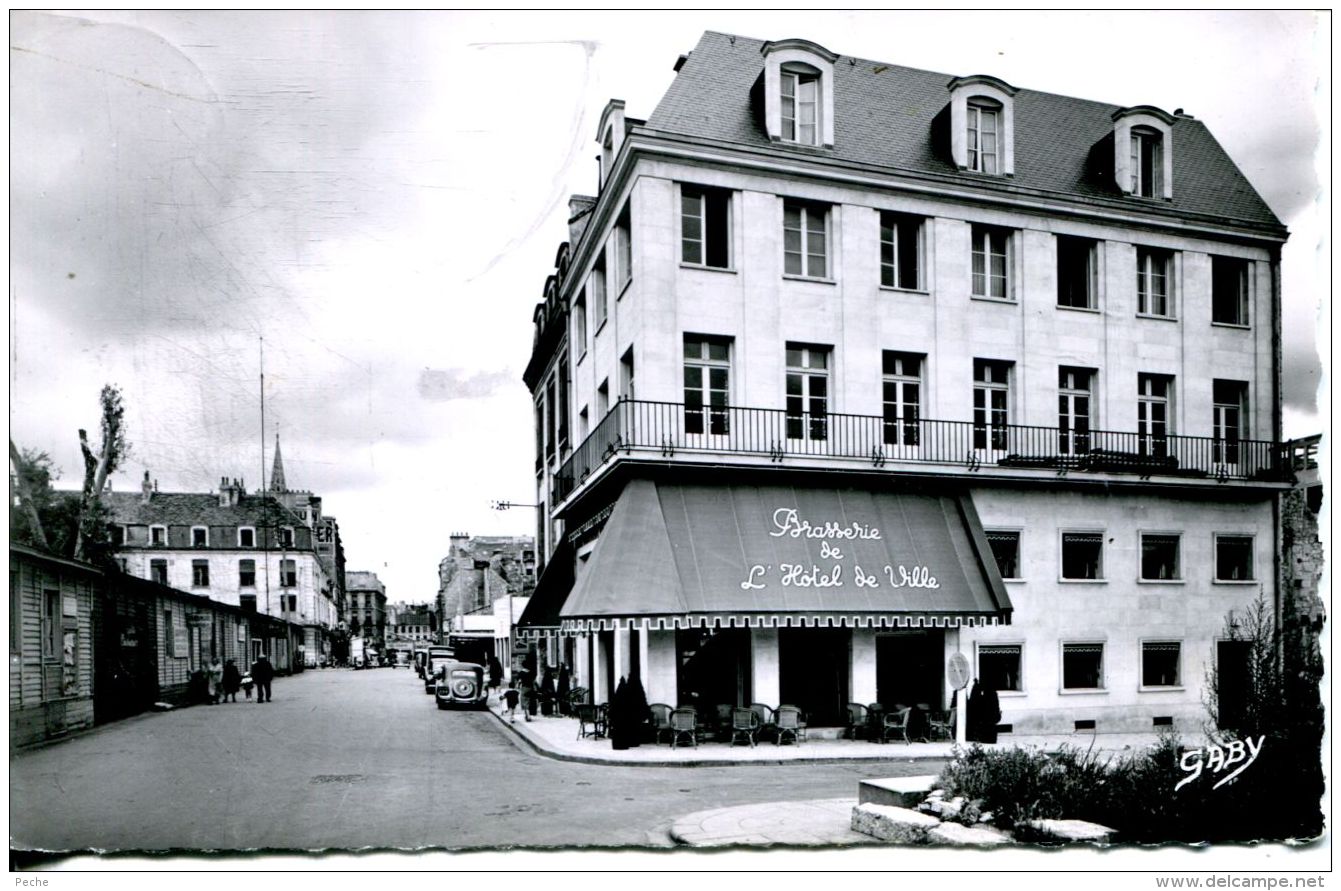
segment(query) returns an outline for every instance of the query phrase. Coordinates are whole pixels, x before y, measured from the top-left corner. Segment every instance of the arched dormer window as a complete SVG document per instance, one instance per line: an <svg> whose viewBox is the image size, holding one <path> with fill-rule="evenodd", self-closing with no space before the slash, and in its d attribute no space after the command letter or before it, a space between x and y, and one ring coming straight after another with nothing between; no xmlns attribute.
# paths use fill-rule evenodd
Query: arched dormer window
<svg viewBox="0 0 1341 891"><path fill-rule="evenodd" d="M570 259L570 246L568 242L562 242L559 247L555 259L555 263L557 278L561 282L565 279L569 267Z"/></svg>
<svg viewBox="0 0 1341 891"><path fill-rule="evenodd" d="M992 175L1014 175L1013 137L1014 133L1013 99L1018 90L1005 82L985 74L953 79L948 86L951 93L950 117L951 131L950 145L953 162L959 169Z"/></svg>
<svg viewBox="0 0 1341 891"><path fill-rule="evenodd" d="M625 104L623 100L611 99L602 114L598 128L597 139L601 146L600 163L600 184L602 189L612 173L615 160L622 145L625 130L624 113Z"/></svg>
<svg viewBox="0 0 1341 891"><path fill-rule="evenodd" d="M817 44L800 38L764 43L761 51L765 58L764 83L765 111L765 125L769 138L774 141L802 145L832 147L834 140L833 62L839 57Z"/></svg>
<svg viewBox="0 0 1341 891"><path fill-rule="evenodd" d="M1114 172L1115 184L1123 193L1136 197L1172 199L1172 155L1173 151L1172 128L1175 117L1151 105L1120 109L1114 113Z"/></svg>

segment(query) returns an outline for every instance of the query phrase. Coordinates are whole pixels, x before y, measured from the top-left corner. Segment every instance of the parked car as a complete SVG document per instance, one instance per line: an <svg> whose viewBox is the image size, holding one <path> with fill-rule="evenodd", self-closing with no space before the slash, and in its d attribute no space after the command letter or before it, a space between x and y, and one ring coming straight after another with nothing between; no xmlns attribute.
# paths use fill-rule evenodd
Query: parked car
<svg viewBox="0 0 1341 891"><path fill-rule="evenodd" d="M488 689L486 681L486 669L478 664L444 660L439 666L438 681L435 694L436 704L439 709L446 709L453 706L465 706L477 708L487 707Z"/></svg>
<svg viewBox="0 0 1341 891"><path fill-rule="evenodd" d="M436 681L436 670L442 662L452 660L453 652L450 648L442 646L431 646L427 651L425 666L425 693L433 694Z"/></svg>

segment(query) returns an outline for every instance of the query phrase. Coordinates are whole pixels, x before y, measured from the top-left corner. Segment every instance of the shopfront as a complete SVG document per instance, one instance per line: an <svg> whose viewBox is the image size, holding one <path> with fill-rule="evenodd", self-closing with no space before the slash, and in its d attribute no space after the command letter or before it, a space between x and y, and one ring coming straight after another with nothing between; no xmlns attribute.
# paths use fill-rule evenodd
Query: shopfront
<svg viewBox="0 0 1341 891"><path fill-rule="evenodd" d="M786 703L802 708L813 726L841 726L847 702L948 706L945 659L960 648L960 627L1009 624L1012 608L968 495L962 492L878 491L825 487L688 484L636 479L626 484L557 616L563 633L577 637L579 657L606 686L636 671L651 702L708 706Z"/></svg>

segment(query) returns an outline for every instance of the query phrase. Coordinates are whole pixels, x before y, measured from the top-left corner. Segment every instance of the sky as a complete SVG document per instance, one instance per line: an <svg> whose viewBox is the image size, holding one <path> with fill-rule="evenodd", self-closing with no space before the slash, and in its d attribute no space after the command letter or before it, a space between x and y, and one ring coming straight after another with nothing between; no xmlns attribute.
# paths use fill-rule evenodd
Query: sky
<svg viewBox="0 0 1341 891"><path fill-rule="evenodd" d="M535 534L533 509L492 510L492 501L534 501L532 410L521 376L531 349L531 315L566 230L568 195L596 191L595 129L607 99L625 99L629 116L646 119L673 78L672 64L708 29L763 39L805 37L841 54L957 75L987 72L1020 87L1127 105L1181 108L1203 120L1293 234L1282 258L1286 436L1319 433L1328 422L1318 390L1328 349L1330 46L1325 15L1299 12L795 13L107 12L10 14L10 429L16 445L50 453L70 488L81 482L77 429L97 430L100 387L115 382L123 392L131 454L112 482L116 490L136 490L146 468L163 491L211 491L225 475L258 487L279 433L288 485L322 495L324 511L338 518L350 569L378 572L392 601L429 601L450 534ZM261 426L261 363L264 367L265 464Z"/></svg>

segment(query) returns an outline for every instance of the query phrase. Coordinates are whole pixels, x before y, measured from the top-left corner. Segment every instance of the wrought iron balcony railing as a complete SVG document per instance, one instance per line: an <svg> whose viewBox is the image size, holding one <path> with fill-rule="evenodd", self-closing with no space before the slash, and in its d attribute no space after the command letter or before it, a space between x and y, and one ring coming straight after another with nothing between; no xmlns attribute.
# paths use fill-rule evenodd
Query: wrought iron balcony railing
<svg viewBox="0 0 1341 891"><path fill-rule="evenodd" d="M1209 437L919 419L887 419L878 416L798 413L780 409L688 406L676 403L623 400L617 403L559 469L552 484L552 503L558 504L617 453L651 452L668 459L681 452L762 456L779 463L796 458L837 458L866 460L879 469L904 463L957 465L971 472L987 467L1102 473L1213 479L1278 481L1288 479L1290 463L1282 445L1275 442Z"/></svg>

